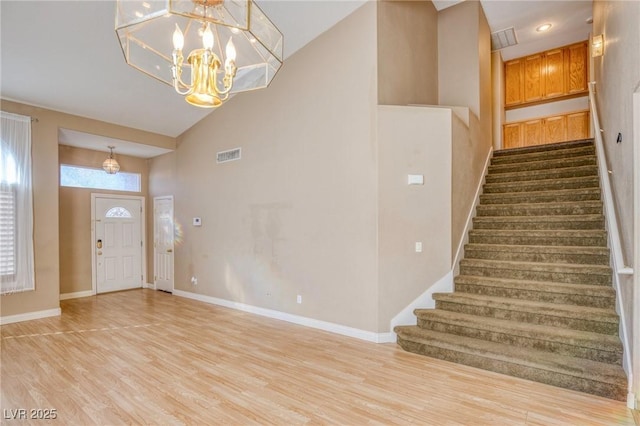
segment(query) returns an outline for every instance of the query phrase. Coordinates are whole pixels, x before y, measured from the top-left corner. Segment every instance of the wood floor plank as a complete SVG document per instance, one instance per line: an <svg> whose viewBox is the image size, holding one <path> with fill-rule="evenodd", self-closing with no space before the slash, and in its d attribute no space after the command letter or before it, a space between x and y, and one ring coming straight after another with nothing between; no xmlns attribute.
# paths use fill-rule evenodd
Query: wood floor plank
<svg viewBox="0 0 640 426"><path fill-rule="evenodd" d="M61 302L63 316L1 326L1 406L3 410L28 409L57 409L57 419L50 424L80 425L101 424L140 424L325 425L329 424L372 425L634 425L632 414L623 403L404 352L394 344L375 344L148 290L135 290ZM15 424L44 424L48 422L30 419Z"/></svg>

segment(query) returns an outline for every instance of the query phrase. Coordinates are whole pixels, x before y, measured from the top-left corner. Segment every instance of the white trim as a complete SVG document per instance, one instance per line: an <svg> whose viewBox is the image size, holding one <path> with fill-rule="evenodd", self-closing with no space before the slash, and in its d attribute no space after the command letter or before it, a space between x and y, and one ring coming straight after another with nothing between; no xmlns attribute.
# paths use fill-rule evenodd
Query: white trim
<svg viewBox="0 0 640 426"><path fill-rule="evenodd" d="M94 296L95 292L92 290L85 290L87 291L83 291L68 293L60 294L59 296L59 300L64 300Z"/></svg>
<svg viewBox="0 0 640 426"><path fill-rule="evenodd" d="M473 227L473 220L477 206L479 205L480 197L491 160L493 151L493 147L490 147L485 161L484 168L478 183L475 194L474 203L469 211L464 231L459 242L455 258L452 264L452 268L456 273L458 269L458 264L463 255L464 246L468 240L468 233Z"/></svg>
<svg viewBox="0 0 640 426"><path fill-rule="evenodd" d="M622 299L621 282L621 272L626 275L633 274L633 269L625 265L620 240L620 236L612 190L609 178L602 134L602 129L600 125L595 96L595 82L589 82L589 96L591 115L594 127L595 143L604 209L609 246L611 250L611 260L613 272L613 282L616 293L616 310L621 319L620 324L620 335L623 346L623 367L628 377L628 392L632 393L634 365L631 356L633 341L624 319L626 318L625 305Z"/></svg>
<svg viewBox="0 0 640 426"><path fill-rule="evenodd" d="M225 307L253 314L271 318L326 331L375 343L383 343L394 342L392 333L377 333L358 329L342 325L305 317L246 304L180 290L174 289L173 295L186 298L200 301L206 303Z"/></svg>
<svg viewBox="0 0 640 426"><path fill-rule="evenodd" d="M146 238L146 219L145 196L137 196L113 194L95 193L91 193L91 243L90 248L92 256L92 292L97 295L96 268L96 253L94 243L96 241L95 232L95 202L96 198L126 199L133 200L140 200L141 204L140 222L141 230L141 270L142 278L140 283L140 287L144 287L144 285L147 281L147 273Z"/></svg>
<svg viewBox="0 0 640 426"><path fill-rule="evenodd" d="M53 309L31 312L20 314L0 317L0 325L4 325L12 323L39 319L62 315L61 314L61 308L55 308Z"/></svg>
<svg viewBox="0 0 640 426"><path fill-rule="evenodd" d="M156 290L156 287L154 283L143 283L142 287L148 289Z"/></svg>
<svg viewBox="0 0 640 426"><path fill-rule="evenodd" d="M634 253L633 264L636 269L640 268L640 225L640 184L640 84L633 95L633 126L634 130L633 169L634 194L633 195L634 202L633 215L635 224L634 229L633 241ZM640 325L640 292L640 274L633 275L633 297L632 320L635 325L633 333L633 349L632 372L636 372L636 374L630 374L629 380L631 387L628 400L628 407L634 409L640 409Z"/></svg>
<svg viewBox="0 0 640 426"><path fill-rule="evenodd" d="M451 270L432 285L424 292L415 299L400 312L396 316L392 318L390 323L391 331L395 326L402 325L416 325L416 318L414 314L415 309L435 309L435 302L432 296L434 293L453 292L453 281L454 271Z"/></svg>

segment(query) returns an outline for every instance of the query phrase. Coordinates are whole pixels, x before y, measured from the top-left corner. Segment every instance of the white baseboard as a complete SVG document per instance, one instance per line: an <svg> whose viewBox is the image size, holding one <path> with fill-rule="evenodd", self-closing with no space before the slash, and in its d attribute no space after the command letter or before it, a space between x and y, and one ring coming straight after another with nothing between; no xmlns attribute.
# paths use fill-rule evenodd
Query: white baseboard
<svg viewBox="0 0 640 426"><path fill-rule="evenodd" d="M5 325L7 324L44 318L56 316L61 316L61 310L62 309L58 308L46 310L31 312L20 314L0 317L0 325Z"/></svg>
<svg viewBox="0 0 640 426"><path fill-rule="evenodd" d="M60 294L59 296L59 300L63 300L79 298L93 296L96 294L91 290L87 290L85 291L81 291L77 292Z"/></svg>
<svg viewBox="0 0 640 426"><path fill-rule="evenodd" d="M638 400L633 392L629 392L627 396L627 407L630 409L640 409L640 400Z"/></svg>
<svg viewBox="0 0 640 426"><path fill-rule="evenodd" d="M200 301L271 318L326 331L371 342L376 343L387 343L395 341L395 333L377 333L358 329L342 325L278 311L245 304L195 293L174 289L173 295Z"/></svg>
<svg viewBox="0 0 640 426"><path fill-rule="evenodd" d="M156 287L154 283L143 283L142 287L145 288L149 289L156 290Z"/></svg>

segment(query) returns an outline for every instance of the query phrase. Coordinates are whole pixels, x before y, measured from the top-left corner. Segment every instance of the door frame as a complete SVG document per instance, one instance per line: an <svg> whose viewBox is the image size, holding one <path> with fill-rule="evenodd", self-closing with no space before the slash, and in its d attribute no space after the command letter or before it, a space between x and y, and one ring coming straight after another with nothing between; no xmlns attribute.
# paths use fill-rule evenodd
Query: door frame
<svg viewBox="0 0 640 426"><path fill-rule="evenodd" d="M632 141L633 147L633 192L632 196L634 201L633 216L637 225L640 217L640 84L633 94L633 116L632 120L633 124L634 140ZM640 327L633 326L633 354L630 393L627 404L629 408L640 409ZM633 283L632 320L635 325L640 324L640 226L636 226L634 226L633 235Z"/></svg>
<svg viewBox="0 0 640 426"><path fill-rule="evenodd" d="M91 193L91 238L90 245L92 264L92 295L97 295L97 272L95 243L96 239L96 231L95 227L96 213L95 209L96 205L96 198L103 198L135 200L139 200L141 204L140 224L141 230L141 256L142 282L141 284L143 288L147 286L146 249L146 221L145 196L138 196L100 193Z"/></svg>
<svg viewBox="0 0 640 426"><path fill-rule="evenodd" d="M173 242L173 251L171 255L173 261L172 276L171 283L172 281L172 289L171 287L172 295L175 288L175 210L174 195L167 195L165 196L161 196L153 197L153 265L153 273L154 277L153 284L153 289L157 291L156 280L156 245L156 217L155 204L156 200L170 200L172 205L172 221L174 236L172 240Z"/></svg>

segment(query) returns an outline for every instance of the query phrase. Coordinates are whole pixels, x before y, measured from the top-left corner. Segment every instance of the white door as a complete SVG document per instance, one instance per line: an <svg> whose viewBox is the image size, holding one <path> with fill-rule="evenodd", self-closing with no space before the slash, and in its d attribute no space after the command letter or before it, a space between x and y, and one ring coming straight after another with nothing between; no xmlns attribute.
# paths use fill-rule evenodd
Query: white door
<svg viewBox="0 0 640 426"><path fill-rule="evenodd" d="M96 292L101 293L142 287L143 282L142 269L142 260L143 250L141 226L142 220L142 200L138 198L117 198L96 196L94 201L95 227L94 240L96 281Z"/></svg>
<svg viewBox="0 0 640 426"><path fill-rule="evenodd" d="M156 289L169 292L173 292L174 282L174 227L173 202L173 197L156 197L154 200L154 281Z"/></svg>

